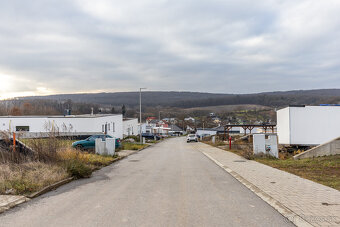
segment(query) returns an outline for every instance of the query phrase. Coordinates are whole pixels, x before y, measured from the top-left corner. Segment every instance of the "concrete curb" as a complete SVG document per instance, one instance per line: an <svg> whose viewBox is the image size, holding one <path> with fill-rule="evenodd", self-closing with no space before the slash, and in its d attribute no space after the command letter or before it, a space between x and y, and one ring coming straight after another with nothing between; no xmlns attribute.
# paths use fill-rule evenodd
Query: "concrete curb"
<svg viewBox="0 0 340 227"><path fill-rule="evenodd" d="M6 210L10 210L9 209L21 204L30 200L30 199L24 196L21 197L5 205L1 206L0 207L0 214L6 211Z"/></svg>
<svg viewBox="0 0 340 227"><path fill-rule="evenodd" d="M70 182L74 180L74 177L70 177L70 178L65 179L48 186L47 186L40 190L41 191L35 192L33 193L28 196L27 197L31 199L39 196L48 192L56 189L61 186Z"/></svg>
<svg viewBox="0 0 340 227"><path fill-rule="evenodd" d="M143 150L152 146L153 145L147 144L149 146L147 146L143 148L138 149L136 152L142 151Z"/></svg>
<svg viewBox="0 0 340 227"><path fill-rule="evenodd" d="M76 179L74 177L70 177L70 178L65 179L48 186L47 186L39 191L33 193L28 196L27 197L31 199L39 196L48 192L56 189L61 186L66 184ZM122 156L118 157L109 164L110 165L116 162L121 160L126 157L137 152L146 148L150 146L147 146L147 147L137 150L134 152L126 156ZM95 170L93 171L96 171L98 170L102 168L100 168Z"/></svg>
<svg viewBox="0 0 340 227"><path fill-rule="evenodd" d="M28 197L22 196L16 200L9 203L0 207L0 214L11 208L28 201L31 199L35 198L46 193L56 189L61 186L66 184L76 179L74 177L70 177L70 178L65 179L48 186L45 187L39 191L33 193L27 196ZM147 148L151 147L153 145L149 145L145 147L135 151L131 153L126 156L122 156L118 157L113 161L108 165L110 165L127 157L138 152Z"/></svg>
<svg viewBox="0 0 340 227"><path fill-rule="evenodd" d="M120 159L122 159L136 153L143 150L148 148L154 145L151 145L147 144L149 145L143 148L141 148L137 150L135 150L129 154L125 156L119 156Z"/></svg>
<svg viewBox="0 0 340 227"><path fill-rule="evenodd" d="M278 201L273 198L265 192L260 189L256 186L248 181L236 172L229 168L230 167L225 166L213 158L208 154L202 151L201 151L203 154L227 172L245 186L253 192L276 210L294 224L299 227L309 227L313 226L294 212L288 208Z"/></svg>

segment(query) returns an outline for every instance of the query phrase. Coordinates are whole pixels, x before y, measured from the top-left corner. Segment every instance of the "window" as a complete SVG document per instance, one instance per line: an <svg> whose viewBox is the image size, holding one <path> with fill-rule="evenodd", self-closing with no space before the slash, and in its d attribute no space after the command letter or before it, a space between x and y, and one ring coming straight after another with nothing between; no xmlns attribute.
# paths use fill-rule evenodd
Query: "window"
<svg viewBox="0 0 340 227"><path fill-rule="evenodd" d="M115 123L113 121L112 126L112 131L115 132Z"/></svg>
<svg viewBox="0 0 340 227"><path fill-rule="evenodd" d="M108 131L110 131L110 122L108 125Z"/></svg>
<svg viewBox="0 0 340 227"><path fill-rule="evenodd" d="M103 124L102 126L102 132L106 131L105 130L105 126Z"/></svg>
<svg viewBox="0 0 340 227"><path fill-rule="evenodd" d="M27 131L28 133L29 129L29 126L16 126L16 130L17 132L22 131Z"/></svg>

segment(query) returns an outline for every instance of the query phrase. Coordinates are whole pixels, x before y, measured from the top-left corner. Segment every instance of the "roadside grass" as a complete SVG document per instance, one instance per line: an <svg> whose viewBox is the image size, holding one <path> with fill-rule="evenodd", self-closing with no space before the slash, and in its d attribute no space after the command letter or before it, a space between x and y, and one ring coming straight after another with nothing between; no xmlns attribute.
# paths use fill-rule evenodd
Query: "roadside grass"
<svg viewBox="0 0 340 227"><path fill-rule="evenodd" d="M44 138L30 139L26 139L22 138L24 139L18 139L22 142L28 146L31 147L38 143L41 144L45 146L50 144L51 140L51 138ZM58 139L57 137L58 142L61 147L71 147L73 142L78 141L78 140L62 138L64 139Z"/></svg>
<svg viewBox="0 0 340 227"><path fill-rule="evenodd" d="M10 194L27 195L40 190L45 187L52 184L70 177L79 178L83 178L91 176L92 172L110 164L119 158L116 156L103 156L74 149L70 146L72 141L50 137L52 138L40 139L21 140L24 142L34 150L34 152L27 155L18 154L17 152L13 159L13 152L5 149L0 149L0 194Z"/></svg>
<svg viewBox="0 0 340 227"><path fill-rule="evenodd" d="M208 141L200 141L202 142L210 145L215 147L226 146L228 145L223 141L218 141L217 139L215 143L214 143L210 140Z"/></svg>
<svg viewBox="0 0 340 227"><path fill-rule="evenodd" d="M254 160L256 161L270 166L299 176L303 178L308 179L321 184L331 187L340 191L340 155L334 155L332 156L328 156L297 160L292 159L292 158L284 160L277 159L265 157L255 157Z"/></svg>
<svg viewBox="0 0 340 227"><path fill-rule="evenodd" d="M69 175L65 168L57 164L50 164L39 162L28 162L26 163L18 164L10 163L4 164L0 164L0 194L17 194L26 195L32 193L41 189L56 182L66 179Z"/></svg>
<svg viewBox="0 0 340 227"><path fill-rule="evenodd" d="M214 144L210 141L203 142L212 146L219 147L223 149L236 154L245 158L249 160L253 160L258 162L293 174L301 177L330 187L336 189L340 191L340 155L328 156L297 160L293 160L293 154L286 153L279 153L280 160L273 157L264 155L254 155L252 150L248 149L238 150L235 149L229 150L227 145L222 148L218 143Z"/></svg>
<svg viewBox="0 0 340 227"><path fill-rule="evenodd" d="M83 178L90 177L93 171L97 170L112 163L120 157L116 156L104 156L85 151L81 151L71 147L72 144L75 140L60 138L51 135L49 138L37 139L19 139L35 152L25 155L18 153L14 153L9 149L0 149L0 194L8 194L27 195L40 190L45 187L70 177L79 178ZM122 142L122 147L119 149L132 150L138 150L150 145L127 142Z"/></svg>
<svg viewBox="0 0 340 227"><path fill-rule="evenodd" d="M67 162L71 160L75 160L82 163L87 166L93 170L98 169L96 168L106 166L108 165L118 158L118 156L117 155L111 156L105 156L81 151L71 148L69 148L62 151L59 151L58 154L61 160Z"/></svg>
<svg viewBox="0 0 340 227"><path fill-rule="evenodd" d="M138 150L144 148L148 146L147 144L142 144L134 143L126 142L122 142L122 144L121 149L124 150Z"/></svg>
<svg viewBox="0 0 340 227"><path fill-rule="evenodd" d="M160 142L160 140L147 140L146 143L154 144Z"/></svg>

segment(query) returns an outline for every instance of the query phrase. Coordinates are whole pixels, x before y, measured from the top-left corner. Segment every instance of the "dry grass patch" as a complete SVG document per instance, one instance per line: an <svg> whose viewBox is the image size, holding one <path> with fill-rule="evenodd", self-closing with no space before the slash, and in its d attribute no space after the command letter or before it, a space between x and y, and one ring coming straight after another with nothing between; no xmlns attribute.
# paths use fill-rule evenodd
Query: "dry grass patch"
<svg viewBox="0 0 340 227"><path fill-rule="evenodd" d="M58 154L59 158L63 161L76 160L81 162L87 165L98 166L105 166L111 164L114 160L118 158L117 156L104 156L96 154L81 151L71 148L69 148L58 152Z"/></svg>
<svg viewBox="0 0 340 227"><path fill-rule="evenodd" d="M62 167L58 165L54 164L48 164L40 162L26 162L28 163L16 164L0 164L0 194L28 194L39 190L49 185L64 179L69 176L66 170Z"/></svg>
<svg viewBox="0 0 340 227"><path fill-rule="evenodd" d="M101 156L96 154L84 152L74 149L69 146L69 142L64 143L62 139L52 138L40 139L32 139L25 141L34 151L33 151L28 154L22 154L8 150L0 149L0 194L14 194L27 195L40 190L45 187L72 176L72 177L79 178L89 177L92 173L95 170L108 165L118 158L117 156Z"/></svg>
<svg viewBox="0 0 340 227"><path fill-rule="evenodd" d="M139 144L135 143L123 142L122 145L122 150L138 150L144 148L148 146L147 144Z"/></svg>
<svg viewBox="0 0 340 227"><path fill-rule="evenodd" d="M292 159L282 160L278 159L260 158L261 157L254 159L259 162L281 170L283 170L299 176L316 182L336 189L340 191L340 155L334 155L332 156L328 156L297 160Z"/></svg>

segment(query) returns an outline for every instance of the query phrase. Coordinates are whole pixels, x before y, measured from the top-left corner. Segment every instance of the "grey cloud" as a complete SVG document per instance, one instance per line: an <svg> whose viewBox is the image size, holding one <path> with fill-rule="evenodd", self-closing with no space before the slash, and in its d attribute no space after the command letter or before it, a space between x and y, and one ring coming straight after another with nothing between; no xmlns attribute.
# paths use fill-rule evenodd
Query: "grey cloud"
<svg viewBox="0 0 340 227"><path fill-rule="evenodd" d="M45 1L41 0L27 1L0 1L0 50L0 75L10 75L14 81L22 79L29 84L22 86L15 86L15 92L22 91L35 92L39 86L58 93L68 92L117 91L135 90L142 85L154 90L181 90L240 93L280 90L340 87L340 81L338 60L340 56L339 34L340 22L338 14L340 6L336 1L321 2L316 0L291 1L279 1L263 0L254 2L249 0L237 1L202 0L162 1L140 0L111 1L107 0L88 1Z"/></svg>

